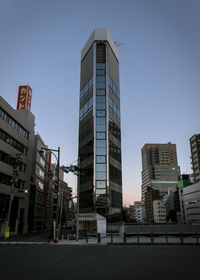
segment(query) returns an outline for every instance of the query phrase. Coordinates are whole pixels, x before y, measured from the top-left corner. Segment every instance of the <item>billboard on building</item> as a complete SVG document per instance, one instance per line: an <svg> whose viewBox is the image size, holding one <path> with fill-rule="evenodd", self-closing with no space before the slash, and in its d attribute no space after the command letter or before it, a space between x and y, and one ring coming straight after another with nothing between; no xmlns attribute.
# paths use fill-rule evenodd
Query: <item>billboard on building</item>
<svg viewBox="0 0 200 280"><path fill-rule="evenodd" d="M32 90L29 86L25 85L27 86L19 86L18 100L17 105L17 109L20 110L31 110L32 91Z"/></svg>

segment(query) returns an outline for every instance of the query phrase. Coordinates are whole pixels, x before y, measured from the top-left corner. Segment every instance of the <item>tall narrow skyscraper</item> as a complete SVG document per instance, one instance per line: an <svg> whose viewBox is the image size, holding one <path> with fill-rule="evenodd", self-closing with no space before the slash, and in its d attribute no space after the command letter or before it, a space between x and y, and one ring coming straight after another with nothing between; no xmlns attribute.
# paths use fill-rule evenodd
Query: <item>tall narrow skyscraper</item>
<svg viewBox="0 0 200 280"><path fill-rule="evenodd" d="M122 207L122 187L121 144L120 113L119 73L119 69L118 50L109 33L106 29L95 29L84 47L81 54L80 100L79 131L79 157L82 174L80 177L80 212L87 212L110 213L119 211Z"/></svg>
<svg viewBox="0 0 200 280"><path fill-rule="evenodd" d="M142 200L144 203L145 195L148 186L152 187L155 190L159 190L160 195L163 196L167 194L169 189L174 190L178 187L178 177L180 174L180 168L178 165L177 161L176 144L169 143L165 144L145 144L142 149Z"/></svg>
<svg viewBox="0 0 200 280"><path fill-rule="evenodd" d="M190 139L191 157L192 163L191 161L193 172L194 181L195 183L200 182L200 134L194 134Z"/></svg>

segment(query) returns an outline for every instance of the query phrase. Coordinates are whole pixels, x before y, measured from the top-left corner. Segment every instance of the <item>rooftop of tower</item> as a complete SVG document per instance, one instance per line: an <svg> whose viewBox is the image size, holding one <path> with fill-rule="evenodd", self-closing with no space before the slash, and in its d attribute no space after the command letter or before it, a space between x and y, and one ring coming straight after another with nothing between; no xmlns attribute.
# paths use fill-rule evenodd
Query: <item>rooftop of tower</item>
<svg viewBox="0 0 200 280"><path fill-rule="evenodd" d="M89 49L92 45L94 41L107 41L112 49L118 61L118 50L115 44L110 35L109 31L106 29L100 28L98 29L94 29L92 33L81 52L81 60L82 60L88 51Z"/></svg>

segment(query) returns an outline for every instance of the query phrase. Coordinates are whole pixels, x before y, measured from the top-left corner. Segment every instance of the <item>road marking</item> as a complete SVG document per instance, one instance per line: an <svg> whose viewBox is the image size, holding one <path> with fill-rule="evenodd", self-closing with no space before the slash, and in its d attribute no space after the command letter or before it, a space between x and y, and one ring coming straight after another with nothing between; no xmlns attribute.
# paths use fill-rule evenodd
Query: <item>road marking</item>
<svg viewBox="0 0 200 280"><path fill-rule="evenodd" d="M24 245L24 244L27 245L25 244L32 245L37 245L44 244L48 244L48 242L41 242L27 241L0 241L0 245L5 245L9 244L14 245L19 245L17 244Z"/></svg>

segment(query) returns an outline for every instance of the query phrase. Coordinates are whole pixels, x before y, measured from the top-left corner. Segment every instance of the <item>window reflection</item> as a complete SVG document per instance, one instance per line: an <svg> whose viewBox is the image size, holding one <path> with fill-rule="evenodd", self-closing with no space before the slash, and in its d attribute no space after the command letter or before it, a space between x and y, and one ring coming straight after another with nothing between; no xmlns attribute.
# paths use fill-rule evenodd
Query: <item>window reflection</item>
<svg viewBox="0 0 200 280"><path fill-rule="evenodd" d="M96 111L96 115L100 117L104 117L105 115L105 111Z"/></svg>
<svg viewBox="0 0 200 280"><path fill-rule="evenodd" d="M110 77L109 78L109 87L112 93L116 96L119 101L120 99L120 93L118 89Z"/></svg>
<svg viewBox="0 0 200 280"><path fill-rule="evenodd" d="M106 120L105 118L96 118L96 124L105 124Z"/></svg>
<svg viewBox="0 0 200 280"><path fill-rule="evenodd" d="M101 181L97 180L96 183L96 188L103 188L101 189L106 188L106 181Z"/></svg>
<svg viewBox="0 0 200 280"><path fill-rule="evenodd" d="M104 109L105 109L106 105L105 107L105 103L97 103L96 105L96 109L101 109L99 110Z"/></svg>
<svg viewBox="0 0 200 280"><path fill-rule="evenodd" d="M96 156L96 162L99 163L106 163L106 157L102 155L103 156Z"/></svg>
<svg viewBox="0 0 200 280"><path fill-rule="evenodd" d="M104 140L96 140L96 147L106 147L106 141Z"/></svg>
<svg viewBox="0 0 200 280"><path fill-rule="evenodd" d="M115 122L113 122L110 118L109 123L109 132L116 138L120 141L121 141L121 136L120 129Z"/></svg>
<svg viewBox="0 0 200 280"><path fill-rule="evenodd" d="M96 180L106 180L106 172L96 172Z"/></svg>
<svg viewBox="0 0 200 280"><path fill-rule="evenodd" d="M113 100L109 97L109 108L112 112L112 114L113 112L115 116L119 119L120 119L120 110L119 109Z"/></svg>
<svg viewBox="0 0 200 280"><path fill-rule="evenodd" d="M106 155L106 148L104 147L96 147L96 155Z"/></svg>
<svg viewBox="0 0 200 280"><path fill-rule="evenodd" d="M97 84L99 82L104 82L105 84L106 79L105 81L105 76L97 76L96 79Z"/></svg>
<svg viewBox="0 0 200 280"><path fill-rule="evenodd" d="M99 172L106 172L106 164L96 164L96 171Z"/></svg>
<svg viewBox="0 0 200 280"><path fill-rule="evenodd" d="M105 100L105 96L96 96L96 102L99 103L105 103L106 99Z"/></svg>
<svg viewBox="0 0 200 280"><path fill-rule="evenodd" d="M105 95L105 90L101 89L97 89L96 91L96 95Z"/></svg>
<svg viewBox="0 0 200 280"><path fill-rule="evenodd" d="M90 91L93 86L93 77L90 78L90 79L82 89L81 88L80 95L80 101L82 101L82 99L86 97Z"/></svg>
<svg viewBox="0 0 200 280"><path fill-rule="evenodd" d="M105 63L96 63L96 69L105 69Z"/></svg>
<svg viewBox="0 0 200 280"><path fill-rule="evenodd" d="M80 109L80 120L81 120L92 110L93 104L93 97L92 97L88 100L89 101L85 103Z"/></svg>
<svg viewBox="0 0 200 280"><path fill-rule="evenodd" d="M99 195L105 195L106 193L106 189L96 189L96 194Z"/></svg>
<svg viewBox="0 0 200 280"><path fill-rule="evenodd" d="M103 82L96 82L96 88L99 89L105 89L106 87L105 83Z"/></svg>
<svg viewBox="0 0 200 280"><path fill-rule="evenodd" d="M104 125L96 125L96 130L97 132L104 131L106 130L106 126Z"/></svg>
<svg viewBox="0 0 200 280"><path fill-rule="evenodd" d="M96 70L96 74L99 75L105 75L105 70Z"/></svg>
<svg viewBox="0 0 200 280"><path fill-rule="evenodd" d="M105 132L97 132L97 134L96 138L99 139L105 139L106 135L105 136Z"/></svg>

